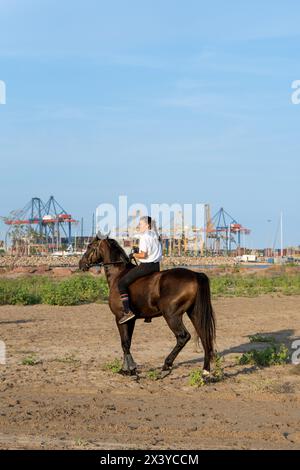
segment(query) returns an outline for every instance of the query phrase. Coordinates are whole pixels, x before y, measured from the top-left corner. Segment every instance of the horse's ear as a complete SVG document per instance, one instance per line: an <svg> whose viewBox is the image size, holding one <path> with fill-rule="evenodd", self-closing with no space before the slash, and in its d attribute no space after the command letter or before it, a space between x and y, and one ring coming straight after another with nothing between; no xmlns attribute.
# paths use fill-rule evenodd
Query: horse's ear
<svg viewBox="0 0 300 470"><path fill-rule="evenodd" d="M109 237L110 232L109 231L108 235L102 234L99 230L96 235L96 239L98 240L102 240Z"/></svg>
<svg viewBox="0 0 300 470"><path fill-rule="evenodd" d="M107 240L109 237L111 232L110 230L106 236Z"/></svg>

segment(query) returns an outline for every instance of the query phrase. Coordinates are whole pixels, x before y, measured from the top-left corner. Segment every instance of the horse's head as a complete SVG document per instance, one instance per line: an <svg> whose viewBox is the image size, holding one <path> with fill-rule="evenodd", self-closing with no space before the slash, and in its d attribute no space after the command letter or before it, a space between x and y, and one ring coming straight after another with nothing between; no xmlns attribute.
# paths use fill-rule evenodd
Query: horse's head
<svg viewBox="0 0 300 470"><path fill-rule="evenodd" d="M87 271L92 265L99 264L103 262L104 259L103 242L105 240L97 235L96 236L89 244L86 251L82 257L79 262L79 269L83 271Z"/></svg>
<svg viewBox="0 0 300 470"><path fill-rule="evenodd" d="M95 238L91 242L88 246L86 251L82 257L79 262L79 269L83 271L87 271L92 265L104 263L124 263L125 265L130 262L128 257L124 251L118 243L114 240L100 234L97 234Z"/></svg>

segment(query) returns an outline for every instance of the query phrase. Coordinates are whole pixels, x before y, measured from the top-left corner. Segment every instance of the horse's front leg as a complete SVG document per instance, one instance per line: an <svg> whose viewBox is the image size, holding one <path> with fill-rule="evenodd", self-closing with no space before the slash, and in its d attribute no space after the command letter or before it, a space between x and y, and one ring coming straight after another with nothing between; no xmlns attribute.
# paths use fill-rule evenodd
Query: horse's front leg
<svg viewBox="0 0 300 470"><path fill-rule="evenodd" d="M119 325L117 317L116 321L121 339L121 343L124 355L124 358L122 367L121 372L125 374L132 375L136 374L136 370L137 366L133 359L133 358L130 352L131 342L134 328L135 324L135 318L126 323Z"/></svg>

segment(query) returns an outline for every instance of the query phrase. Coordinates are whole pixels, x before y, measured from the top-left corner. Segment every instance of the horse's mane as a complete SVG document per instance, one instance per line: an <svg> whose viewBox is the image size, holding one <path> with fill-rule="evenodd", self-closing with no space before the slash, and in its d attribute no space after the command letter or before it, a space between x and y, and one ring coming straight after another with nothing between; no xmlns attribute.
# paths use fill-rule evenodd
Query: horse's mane
<svg viewBox="0 0 300 470"><path fill-rule="evenodd" d="M109 244L112 249L112 254L118 256L119 259L123 261L127 264L131 264L131 263L128 256L125 251L115 239L108 238L107 241L108 239Z"/></svg>

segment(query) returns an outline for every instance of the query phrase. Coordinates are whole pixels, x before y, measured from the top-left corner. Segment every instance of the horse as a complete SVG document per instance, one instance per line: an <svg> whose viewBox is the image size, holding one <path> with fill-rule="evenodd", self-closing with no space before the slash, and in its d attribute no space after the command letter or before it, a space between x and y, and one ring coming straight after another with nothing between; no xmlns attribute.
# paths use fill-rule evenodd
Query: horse
<svg viewBox="0 0 300 470"><path fill-rule="evenodd" d="M210 365L214 355L214 346L216 330L215 314L212 308L209 279L204 273L200 273L184 268L173 268L153 273L138 279L130 285L129 292L131 308L136 317L123 324L118 324L119 320L122 316L122 305L118 288L118 282L119 278L135 266L124 250L115 239L108 236L97 235L88 246L86 251L79 262L79 270L88 271L90 267L97 265L103 265L109 288L109 306L111 311L115 316L115 320L119 331L124 357L121 372L128 375L137 375L137 366L130 352L132 338L136 319L142 319L146 322L150 322L152 318L163 316L176 338L176 345L166 358L161 370L162 377L170 373L175 359L179 353L192 337L184 325L182 316L186 312L191 321L202 344L204 351L204 358L203 373L207 375L210 373Z"/></svg>

